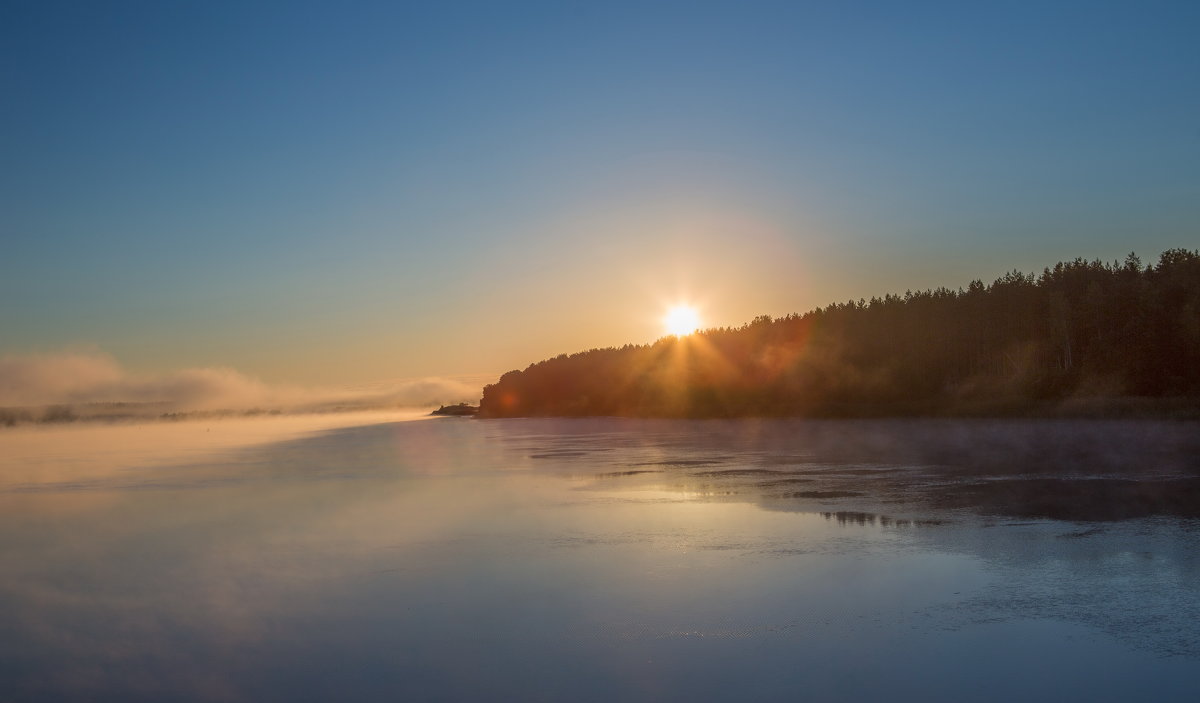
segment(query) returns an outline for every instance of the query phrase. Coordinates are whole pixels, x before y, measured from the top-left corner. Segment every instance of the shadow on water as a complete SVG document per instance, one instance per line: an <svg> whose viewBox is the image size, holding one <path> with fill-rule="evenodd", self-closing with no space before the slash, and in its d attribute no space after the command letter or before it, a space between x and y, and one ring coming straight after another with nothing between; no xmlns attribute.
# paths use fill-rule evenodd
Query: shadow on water
<svg viewBox="0 0 1200 703"><path fill-rule="evenodd" d="M858 511L821 512L821 514L825 519L834 521L840 525L874 526L878 525L886 528L897 527L901 528L910 527L932 527L946 525L949 521L932 519L922 520L896 519L890 516Z"/></svg>
<svg viewBox="0 0 1200 703"><path fill-rule="evenodd" d="M948 508L964 508L982 513L1021 517L1038 517L1074 521L1112 521L1157 516L1200 517L1200 477L1147 478L1064 477L1058 478L1028 477L1004 477L991 480L959 484L927 490L926 496L932 505Z"/></svg>
<svg viewBox="0 0 1200 703"><path fill-rule="evenodd" d="M643 466L659 466L679 490L739 495L774 510L874 510L882 506L902 506L908 512L964 511L991 516L1089 521L1106 521L1157 516L1200 517L1200 425L1189 422L1037 420L982 421L972 420L837 421L768 420L722 421L637 421L603 419L570 421L542 420L542 431L553 425L568 435L601 433L611 461L630 471ZM573 458L593 462L599 455L579 449Z"/></svg>

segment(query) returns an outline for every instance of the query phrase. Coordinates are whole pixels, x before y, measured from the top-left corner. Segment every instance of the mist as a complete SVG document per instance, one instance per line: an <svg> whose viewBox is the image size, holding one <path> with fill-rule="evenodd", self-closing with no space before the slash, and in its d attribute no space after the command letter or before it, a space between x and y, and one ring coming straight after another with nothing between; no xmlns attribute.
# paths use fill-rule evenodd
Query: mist
<svg viewBox="0 0 1200 703"><path fill-rule="evenodd" d="M367 386L348 388L269 384L229 367L199 367L152 374L136 373L124 368L114 357L99 351L0 356L0 425L85 419L135 419L153 417L180 419L193 415L256 413L332 412L404 407L426 407L463 401L475 402L479 398L484 379L435 377L387 381Z"/></svg>

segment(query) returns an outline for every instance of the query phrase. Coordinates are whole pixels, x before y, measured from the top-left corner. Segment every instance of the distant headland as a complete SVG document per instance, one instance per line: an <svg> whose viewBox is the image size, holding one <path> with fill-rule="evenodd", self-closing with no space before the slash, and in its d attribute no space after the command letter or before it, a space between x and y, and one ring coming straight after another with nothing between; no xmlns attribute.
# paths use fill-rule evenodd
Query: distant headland
<svg viewBox="0 0 1200 703"><path fill-rule="evenodd" d="M483 390L478 417L559 416L713 417L784 416L841 417L897 416L1146 415L1200 418L1200 252L1173 248L1148 267L1132 253L1122 262L1077 259L1045 268L1040 275L1010 271L988 285L976 279L964 289L942 288L850 301L776 319L763 315L740 327L710 329L649 344L599 349L555 357L506 374Z"/></svg>
<svg viewBox="0 0 1200 703"><path fill-rule="evenodd" d="M480 407L470 405L464 402L453 405L443 405L429 414L439 416L475 416L478 412Z"/></svg>

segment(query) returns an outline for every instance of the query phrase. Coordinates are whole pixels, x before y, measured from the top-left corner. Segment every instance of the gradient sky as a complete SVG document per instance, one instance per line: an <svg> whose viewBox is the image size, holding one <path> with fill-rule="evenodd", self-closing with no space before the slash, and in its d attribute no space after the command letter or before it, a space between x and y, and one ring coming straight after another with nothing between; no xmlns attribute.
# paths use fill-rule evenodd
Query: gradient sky
<svg viewBox="0 0 1200 703"><path fill-rule="evenodd" d="M558 353L655 339L666 303L682 298L698 302L707 325L733 325L851 298L986 279L1079 256L1112 260L1134 250L1150 261L1166 248L1200 244L1200 3L859 3L549 3L38 2L0 5L0 356L97 347L138 371L228 365L272 382L353 383L403 376L503 372Z"/></svg>

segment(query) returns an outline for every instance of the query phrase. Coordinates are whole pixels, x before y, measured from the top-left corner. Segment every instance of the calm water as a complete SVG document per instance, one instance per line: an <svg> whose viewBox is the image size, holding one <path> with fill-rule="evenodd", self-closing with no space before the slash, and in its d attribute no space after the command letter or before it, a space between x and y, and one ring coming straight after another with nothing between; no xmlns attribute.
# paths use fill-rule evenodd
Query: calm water
<svg viewBox="0 0 1200 703"><path fill-rule="evenodd" d="M0 698L7 700L861 700L1193 700L1200 681L1200 523L1197 519L1198 426L1180 423L513 420L437 419L270 435L243 431L236 442L181 441L169 428L63 430L31 437L0 433L0 562ZM222 436L237 433L229 422L210 429ZM71 432L89 432L92 444L73 442Z"/></svg>

